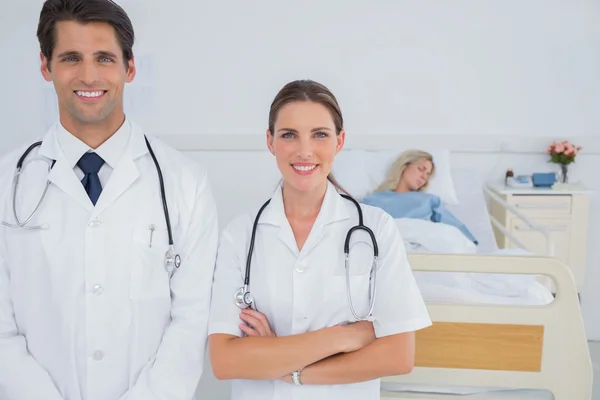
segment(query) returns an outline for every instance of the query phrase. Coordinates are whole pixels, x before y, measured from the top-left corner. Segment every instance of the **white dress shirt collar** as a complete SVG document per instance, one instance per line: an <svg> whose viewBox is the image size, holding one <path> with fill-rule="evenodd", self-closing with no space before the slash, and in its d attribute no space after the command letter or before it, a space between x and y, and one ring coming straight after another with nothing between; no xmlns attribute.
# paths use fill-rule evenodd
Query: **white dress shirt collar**
<svg viewBox="0 0 600 400"><path fill-rule="evenodd" d="M131 134L131 127L129 121L126 119L119 129L107 140L100 146L96 150L92 149L86 144L65 129L61 123L58 123L57 140L64 154L70 165L74 168L81 157L88 151L95 151L113 170L123 154L129 141Z"/></svg>

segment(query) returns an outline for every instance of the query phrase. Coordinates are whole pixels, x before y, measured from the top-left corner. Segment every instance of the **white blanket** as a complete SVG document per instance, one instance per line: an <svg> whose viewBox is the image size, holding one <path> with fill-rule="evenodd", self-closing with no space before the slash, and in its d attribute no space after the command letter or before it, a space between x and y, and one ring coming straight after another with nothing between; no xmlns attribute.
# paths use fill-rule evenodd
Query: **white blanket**
<svg viewBox="0 0 600 400"><path fill-rule="evenodd" d="M476 245L472 242L457 228L451 225L418 219L408 218L397 218L395 221L402 237L408 252L442 253L451 254L474 254L478 251Z"/></svg>
<svg viewBox="0 0 600 400"><path fill-rule="evenodd" d="M539 305L550 303L553 298L546 288L538 282L539 277L534 275L518 274L474 273L452 272L430 272L416 271L414 275L421 292L426 301L458 304ZM477 254L476 245L463 235L461 231L453 226L424 220L407 218L400 218L395 220L408 253L451 254ZM498 251L498 256L511 254L526 255L520 251ZM481 271L485 271L484 265Z"/></svg>

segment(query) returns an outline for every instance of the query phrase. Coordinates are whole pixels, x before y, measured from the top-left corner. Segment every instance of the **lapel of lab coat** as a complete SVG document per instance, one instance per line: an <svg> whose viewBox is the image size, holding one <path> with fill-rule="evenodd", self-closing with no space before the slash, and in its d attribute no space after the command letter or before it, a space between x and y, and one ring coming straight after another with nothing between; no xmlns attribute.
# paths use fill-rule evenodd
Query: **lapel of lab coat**
<svg viewBox="0 0 600 400"><path fill-rule="evenodd" d="M49 174L49 180L64 192L92 213L91 219L96 217L133 184L139 176L139 171L135 163L136 159L148 152L141 128L132 122L131 136L126 149L118 164L113 170L106 186L102 192L95 207L91 202L83 186L74 172L72 167L66 159L58 143L56 132L56 128L51 129L44 138L40 149L39 154L57 161Z"/></svg>
<svg viewBox="0 0 600 400"><path fill-rule="evenodd" d="M285 214L282 196L282 185L278 186L272 198L270 203L264 211L259 224L266 224L274 226L279 229L278 238L284 244L297 256L305 256L319 244L323 239L326 233L325 226L329 224L349 218L349 215L345 204L346 200L341 197L334 186L329 181L327 190L319 213L308 237L301 251L299 252L293 232ZM339 246L343 246L342 242Z"/></svg>
<svg viewBox="0 0 600 400"><path fill-rule="evenodd" d="M64 155L59 145L57 138L55 124L44 137L39 152L40 155L56 161L48 177L49 181L89 211L93 210L93 206L82 184L77 178L72 167Z"/></svg>
<svg viewBox="0 0 600 400"><path fill-rule="evenodd" d="M131 125L131 135L126 149L113 171L94 208L91 217L92 219L98 216L107 208L133 184L139 177L140 173L135 162L137 158L149 153L145 140L143 131L137 124L128 121Z"/></svg>

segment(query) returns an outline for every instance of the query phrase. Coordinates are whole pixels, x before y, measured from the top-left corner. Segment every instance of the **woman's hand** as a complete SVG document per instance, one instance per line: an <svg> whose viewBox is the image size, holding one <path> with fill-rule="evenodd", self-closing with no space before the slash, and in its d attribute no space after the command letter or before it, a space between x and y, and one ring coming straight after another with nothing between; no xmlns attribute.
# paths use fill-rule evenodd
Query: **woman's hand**
<svg viewBox="0 0 600 400"><path fill-rule="evenodd" d="M276 337L275 333L271 331L270 325L266 317L261 313L246 307L240 314L240 318L247 324L239 324L240 328L246 335L251 336Z"/></svg>
<svg viewBox="0 0 600 400"><path fill-rule="evenodd" d="M367 346L376 340L374 329L372 322L366 321L359 321L343 326L344 335L342 337L345 344L345 353L357 351Z"/></svg>

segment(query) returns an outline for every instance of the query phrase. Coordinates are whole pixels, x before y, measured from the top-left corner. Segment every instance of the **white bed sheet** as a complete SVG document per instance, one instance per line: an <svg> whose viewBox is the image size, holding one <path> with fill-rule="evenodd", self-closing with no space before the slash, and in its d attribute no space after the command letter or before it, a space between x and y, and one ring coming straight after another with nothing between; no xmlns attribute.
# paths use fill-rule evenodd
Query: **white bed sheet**
<svg viewBox="0 0 600 400"><path fill-rule="evenodd" d="M458 304L515 305L543 305L550 304L553 300L553 296L541 282L545 282L545 277L535 275L517 274L448 272L415 271L414 275L422 295L427 302L434 302ZM395 221L403 240L407 253L454 254L477 255L477 247L455 227L448 225L419 219L405 218L399 218ZM522 250L509 249L507 250L496 250L489 253L500 258L509 255L530 255ZM485 272L485 265L480 269Z"/></svg>
<svg viewBox="0 0 600 400"><path fill-rule="evenodd" d="M429 303L442 303L462 305L501 305L524 306L541 306L551 304L554 298L550 291L541 283L527 276L515 275L456 273L428 272L415 271L414 275L424 300Z"/></svg>

